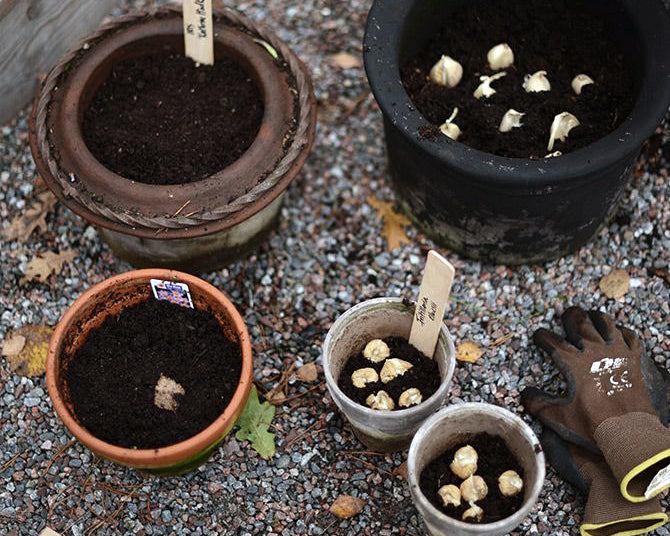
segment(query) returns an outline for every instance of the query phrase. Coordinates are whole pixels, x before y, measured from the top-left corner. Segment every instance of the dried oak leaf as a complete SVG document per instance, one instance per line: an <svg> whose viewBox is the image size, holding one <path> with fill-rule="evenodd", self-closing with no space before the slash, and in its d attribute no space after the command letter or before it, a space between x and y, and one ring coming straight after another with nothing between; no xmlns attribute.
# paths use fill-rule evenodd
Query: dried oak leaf
<svg viewBox="0 0 670 536"><path fill-rule="evenodd" d="M398 466L393 469L393 473L400 478L406 481L408 481L408 474L407 461L404 461Z"/></svg>
<svg viewBox="0 0 670 536"><path fill-rule="evenodd" d="M628 272L620 269L621 270L615 270L602 278L599 283L599 287L605 296L612 299L620 299L627 293L630 287L630 278Z"/></svg>
<svg viewBox="0 0 670 536"><path fill-rule="evenodd" d="M365 504L365 500L348 495L339 495L331 506L329 510L331 513L340 518L349 518L361 512Z"/></svg>
<svg viewBox="0 0 670 536"><path fill-rule="evenodd" d="M48 228L45 219L48 214L54 207L57 201L55 196L49 190L38 194L36 201L22 214L13 219L9 226L2 233L4 239L8 241L17 240L21 243L26 242L32 233L37 229L44 231Z"/></svg>
<svg viewBox="0 0 670 536"><path fill-rule="evenodd" d="M318 374L317 365L313 362L306 364L301 367L297 369L296 374L299 380L303 382L308 382L310 383L316 381Z"/></svg>
<svg viewBox="0 0 670 536"><path fill-rule="evenodd" d="M23 283L34 281L44 282L52 274L59 274L64 263L72 261L76 256L77 250L68 249L57 253L50 251L38 255L30 261L24 275L24 278L20 281Z"/></svg>
<svg viewBox="0 0 670 536"><path fill-rule="evenodd" d="M368 199L369 204L377 211L378 215L383 221L382 235L387 241L389 250L394 250L403 243L409 244L410 242L403 228L403 227L411 224L411 221L403 215L397 213L392 209L393 203L382 201L370 196Z"/></svg>
<svg viewBox="0 0 670 536"><path fill-rule="evenodd" d="M358 57L348 53L344 52L340 52L331 56L332 61L339 67L342 69L349 69L362 66L361 60Z"/></svg>
<svg viewBox="0 0 670 536"><path fill-rule="evenodd" d="M456 351L456 359L460 361L469 362L475 362L484 354L484 350L483 350L473 342L468 341L462 343L457 346Z"/></svg>
<svg viewBox="0 0 670 536"><path fill-rule="evenodd" d="M7 335L3 343L2 354L6 358L11 371L22 376L35 376L44 373L49 343L53 330L49 326L29 324Z"/></svg>

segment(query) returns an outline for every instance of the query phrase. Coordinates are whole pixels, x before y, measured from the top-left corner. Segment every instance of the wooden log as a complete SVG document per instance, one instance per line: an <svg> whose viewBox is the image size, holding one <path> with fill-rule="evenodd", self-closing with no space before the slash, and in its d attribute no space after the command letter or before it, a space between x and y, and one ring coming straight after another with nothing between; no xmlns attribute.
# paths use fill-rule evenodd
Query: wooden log
<svg viewBox="0 0 670 536"><path fill-rule="evenodd" d="M96 27L104 16L110 13L119 0L0 0L0 125L10 119L33 98L38 76L47 72L62 54L74 43Z"/></svg>

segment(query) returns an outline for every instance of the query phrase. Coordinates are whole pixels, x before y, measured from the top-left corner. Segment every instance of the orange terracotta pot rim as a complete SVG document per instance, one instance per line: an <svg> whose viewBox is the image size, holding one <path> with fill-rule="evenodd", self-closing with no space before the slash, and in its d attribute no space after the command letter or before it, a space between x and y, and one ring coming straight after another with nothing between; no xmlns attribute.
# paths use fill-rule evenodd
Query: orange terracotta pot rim
<svg viewBox="0 0 670 536"><path fill-rule="evenodd" d="M95 285L83 293L70 307L63 316L56 327L49 344L46 367L46 377L48 392L57 413L65 425L78 440L97 454L121 463L138 467L155 468L172 465L197 454L221 438L242 410L246 402L251 385L253 373L251 345L247 329L242 317L233 304L219 289L199 278L176 270L162 269L142 269L127 272L113 276ZM152 278L184 282L192 289L196 288L203 293L212 296L225 310L239 338L242 358L242 368L238 385L230 402L222 414L205 429L188 439L165 447L150 449L134 449L121 447L101 440L93 435L76 421L67 407L58 387L56 368L63 340L77 312L110 287L138 279L150 279Z"/></svg>

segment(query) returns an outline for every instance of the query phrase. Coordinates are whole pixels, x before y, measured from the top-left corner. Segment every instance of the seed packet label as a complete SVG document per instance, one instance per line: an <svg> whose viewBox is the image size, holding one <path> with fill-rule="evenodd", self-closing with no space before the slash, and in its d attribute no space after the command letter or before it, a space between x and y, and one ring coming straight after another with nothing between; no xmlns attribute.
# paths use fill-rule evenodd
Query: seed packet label
<svg viewBox="0 0 670 536"><path fill-rule="evenodd" d="M455 273L454 267L445 259L435 251L431 250L428 255L425 267L409 338L409 343L419 350L425 355L432 358L437 342Z"/></svg>
<svg viewBox="0 0 670 536"><path fill-rule="evenodd" d="M183 21L185 45L185 54L199 64L214 65L212 10L211 0L183 0Z"/></svg>
<svg viewBox="0 0 670 536"><path fill-rule="evenodd" d="M189 288L185 283L155 279L150 280L151 287L154 297L158 300L165 300L178 305L189 308L194 308Z"/></svg>
<svg viewBox="0 0 670 536"><path fill-rule="evenodd" d="M645 499L649 499L653 497L661 491L669 486L670 486L670 465L669 465L659 471L654 477L648 486L645 492Z"/></svg>

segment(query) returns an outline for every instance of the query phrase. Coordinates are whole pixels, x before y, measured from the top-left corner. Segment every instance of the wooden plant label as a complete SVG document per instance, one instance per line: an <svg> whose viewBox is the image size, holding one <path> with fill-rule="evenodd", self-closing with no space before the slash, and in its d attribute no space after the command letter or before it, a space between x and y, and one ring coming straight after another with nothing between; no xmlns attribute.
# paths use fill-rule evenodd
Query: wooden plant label
<svg viewBox="0 0 670 536"><path fill-rule="evenodd" d="M183 20L185 44L185 54L199 64L214 65L212 9L211 0L183 0Z"/></svg>
<svg viewBox="0 0 670 536"><path fill-rule="evenodd" d="M428 357L432 358L434 353L443 319L444 312L449 298L455 272L454 267L445 259L432 249L428 254L410 333L409 343L415 347Z"/></svg>

